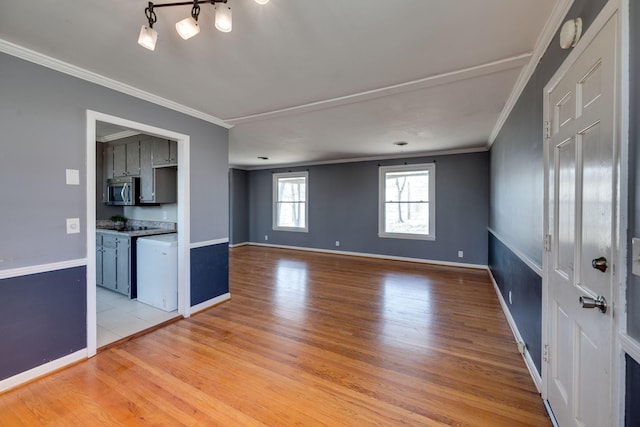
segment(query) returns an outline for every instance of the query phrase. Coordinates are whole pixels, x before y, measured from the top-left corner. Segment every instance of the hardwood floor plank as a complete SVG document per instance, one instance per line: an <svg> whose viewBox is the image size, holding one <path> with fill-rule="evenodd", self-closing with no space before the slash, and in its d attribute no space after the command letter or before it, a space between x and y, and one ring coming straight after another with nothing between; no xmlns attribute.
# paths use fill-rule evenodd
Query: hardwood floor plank
<svg viewBox="0 0 640 427"><path fill-rule="evenodd" d="M153 425L290 426L294 425L365 426L550 426L549 421L508 326L486 271L246 246L230 250L231 301L104 351L94 358L0 396L0 426L36 425Z"/></svg>

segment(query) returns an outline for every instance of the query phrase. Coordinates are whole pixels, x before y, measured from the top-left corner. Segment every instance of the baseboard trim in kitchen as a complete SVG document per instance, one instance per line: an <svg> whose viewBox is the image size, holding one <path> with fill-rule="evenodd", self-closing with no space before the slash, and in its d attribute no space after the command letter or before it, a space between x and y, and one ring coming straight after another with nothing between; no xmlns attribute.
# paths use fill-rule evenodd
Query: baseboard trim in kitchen
<svg viewBox="0 0 640 427"><path fill-rule="evenodd" d="M84 266L88 263L86 258L81 259L77 259L59 262L44 264L22 267L15 268L4 270L0 270L0 280L3 279L18 277L34 274L42 273Z"/></svg>
<svg viewBox="0 0 640 427"><path fill-rule="evenodd" d="M88 357L87 349L86 348L44 364L43 364L0 381L0 393L8 391L12 389L50 374L74 364L87 359Z"/></svg>
<svg viewBox="0 0 640 427"><path fill-rule="evenodd" d="M196 305L192 306L190 311L191 315L196 314L227 301L231 299L231 293L226 293L219 296L203 302Z"/></svg>

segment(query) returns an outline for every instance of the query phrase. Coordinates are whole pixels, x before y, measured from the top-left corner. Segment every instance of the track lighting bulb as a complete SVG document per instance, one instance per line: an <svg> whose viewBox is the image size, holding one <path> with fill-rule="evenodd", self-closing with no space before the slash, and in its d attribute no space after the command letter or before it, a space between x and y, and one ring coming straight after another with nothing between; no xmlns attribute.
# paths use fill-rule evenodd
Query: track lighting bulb
<svg viewBox="0 0 640 427"><path fill-rule="evenodd" d="M147 49L154 51L158 37L158 33L152 28L148 26L143 25L140 32L138 40L138 44Z"/></svg>
<svg viewBox="0 0 640 427"><path fill-rule="evenodd" d="M230 32L232 29L232 13L230 8L226 4L220 3L215 3L215 26L219 31L224 32Z"/></svg>
<svg viewBox="0 0 640 427"><path fill-rule="evenodd" d="M188 17L176 23L176 30L181 37L186 40L200 33L200 28L196 20L192 17Z"/></svg>

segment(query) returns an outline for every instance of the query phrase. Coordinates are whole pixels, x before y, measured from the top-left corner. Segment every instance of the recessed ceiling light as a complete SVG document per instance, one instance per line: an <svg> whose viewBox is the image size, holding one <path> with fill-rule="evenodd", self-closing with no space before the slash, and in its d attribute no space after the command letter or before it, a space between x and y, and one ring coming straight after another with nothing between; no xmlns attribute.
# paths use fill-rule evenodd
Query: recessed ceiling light
<svg viewBox="0 0 640 427"><path fill-rule="evenodd" d="M268 160L269 158L270 157L261 156L256 157L261 160Z"/></svg>
<svg viewBox="0 0 640 427"><path fill-rule="evenodd" d="M398 142L394 142L393 145L400 146L404 146L408 145L408 142L404 141L396 141Z"/></svg>

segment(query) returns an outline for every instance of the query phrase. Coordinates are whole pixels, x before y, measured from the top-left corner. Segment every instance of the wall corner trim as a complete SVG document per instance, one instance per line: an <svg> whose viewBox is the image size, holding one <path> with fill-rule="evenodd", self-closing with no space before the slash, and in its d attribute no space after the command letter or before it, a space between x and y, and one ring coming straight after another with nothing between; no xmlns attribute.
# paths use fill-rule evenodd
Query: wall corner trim
<svg viewBox="0 0 640 427"><path fill-rule="evenodd" d="M622 350L632 358L640 365L640 344L637 340L625 333L620 333L619 336L620 343Z"/></svg>
<svg viewBox="0 0 640 427"><path fill-rule="evenodd" d="M489 227L486 229L497 239L502 243L511 251L532 270L541 277L543 277L543 270L541 266L537 264L532 260L512 245L499 235L492 229Z"/></svg>
<svg viewBox="0 0 640 427"><path fill-rule="evenodd" d="M544 54L573 3L575 0L559 0L556 4L544 26L543 29L536 42L532 56L521 72L505 105L489 137L489 147L493 144L503 126L527 84L535 71L540 60Z"/></svg>
<svg viewBox="0 0 640 427"><path fill-rule="evenodd" d="M489 270L489 275L490 277L501 307L514 336L516 342L524 342L516 324L500 291L496 281L490 269ZM525 345L525 353L522 355L528 370L535 385L540 394L542 391L542 378L536 367L528 350Z"/></svg>
<svg viewBox="0 0 640 427"><path fill-rule="evenodd" d="M63 368L88 358L87 348L85 348L47 363L43 364L0 381L0 393L4 392L44 376Z"/></svg>
<svg viewBox="0 0 640 427"><path fill-rule="evenodd" d="M0 51L19 58L63 73L137 98L217 125L229 129L234 126L221 119L211 115L186 106L170 100L109 78L66 62L54 58L7 41L0 38Z"/></svg>
<svg viewBox="0 0 640 427"><path fill-rule="evenodd" d="M23 276L54 271L78 267L87 266L87 258L78 259L65 261L31 266L21 267L4 270L0 270L0 280L10 278Z"/></svg>
<svg viewBox="0 0 640 427"><path fill-rule="evenodd" d="M190 311L192 316L193 315L208 309L231 299L231 293L226 293L219 296L203 302L196 305L192 306Z"/></svg>
<svg viewBox="0 0 640 427"><path fill-rule="evenodd" d="M215 245L228 243L229 242L229 238L227 238L229 237L223 238L205 241L190 243L189 248L192 249L210 246Z"/></svg>

